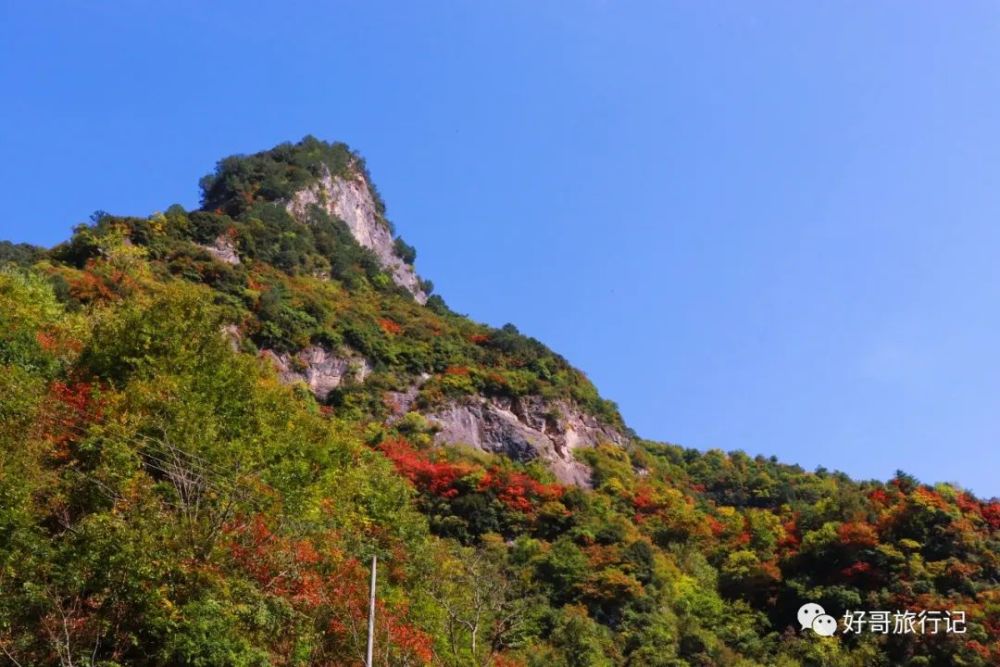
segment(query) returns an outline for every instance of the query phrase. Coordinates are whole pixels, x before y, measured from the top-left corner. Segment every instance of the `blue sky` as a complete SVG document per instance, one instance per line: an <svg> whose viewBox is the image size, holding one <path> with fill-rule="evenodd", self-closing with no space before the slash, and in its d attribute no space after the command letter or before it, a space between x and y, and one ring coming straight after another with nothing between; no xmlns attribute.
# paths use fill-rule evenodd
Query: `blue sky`
<svg viewBox="0 0 1000 667"><path fill-rule="evenodd" d="M4 200L0 237L46 245L62 240L95 209L145 215L176 203L197 206L197 181L222 155L259 150L309 134L347 142L365 155L398 230L419 249L418 268L455 309L492 324L515 323L580 365L643 436L702 448L743 449L813 468L821 465L864 478L888 478L899 467L926 481L955 481L985 496L1000 495L1000 272L996 259L1000 241L1000 5L993 3L511 1L427 2L175 2L0 0L0 193Z"/></svg>

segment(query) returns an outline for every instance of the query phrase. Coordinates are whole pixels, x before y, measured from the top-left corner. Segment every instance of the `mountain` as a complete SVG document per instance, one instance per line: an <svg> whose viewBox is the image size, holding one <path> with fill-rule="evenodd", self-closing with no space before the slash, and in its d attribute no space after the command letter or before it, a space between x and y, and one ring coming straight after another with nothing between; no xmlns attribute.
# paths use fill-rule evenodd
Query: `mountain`
<svg viewBox="0 0 1000 667"><path fill-rule="evenodd" d="M24 665L360 665L364 657L368 560L376 554L380 561L375 665L522 666L991 665L1000 663L1000 504L951 485L926 486L902 472L885 483L800 468L740 452L700 451L644 440L625 425L616 407L565 359L511 325L493 329L454 312L415 269L416 251L396 234L362 158L346 146L310 138L253 155L224 158L202 182L202 208L190 212L177 205L145 218L99 213L55 249L0 243L0 664ZM843 617L859 612L925 612L907 634L867 624L850 633ZM841 623L832 638L800 627L799 609L815 602Z"/></svg>

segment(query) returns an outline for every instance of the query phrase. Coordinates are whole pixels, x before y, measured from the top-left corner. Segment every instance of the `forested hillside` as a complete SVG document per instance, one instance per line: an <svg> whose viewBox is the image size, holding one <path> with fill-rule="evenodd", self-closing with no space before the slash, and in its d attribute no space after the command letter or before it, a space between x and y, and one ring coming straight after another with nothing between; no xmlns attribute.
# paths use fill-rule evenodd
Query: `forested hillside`
<svg viewBox="0 0 1000 667"><path fill-rule="evenodd" d="M310 138L255 155L226 158L202 181L203 207L192 212L175 205L142 219L99 212L55 249L0 243L0 665L361 665L364 656L368 559L381 560L375 665L571 667L595 666L1000 665L1000 504L949 485L926 486L902 472L886 482L859 481L822 469L812 473L771 459L650 442L635 435L579 369L512 325L493 329L453 312L413 270L417 252L397 236L360 157L344 146ZM810 601L839 619L850 610L965 611L965 633L843 633L827 638L799 628L795 612Z"/></svg>

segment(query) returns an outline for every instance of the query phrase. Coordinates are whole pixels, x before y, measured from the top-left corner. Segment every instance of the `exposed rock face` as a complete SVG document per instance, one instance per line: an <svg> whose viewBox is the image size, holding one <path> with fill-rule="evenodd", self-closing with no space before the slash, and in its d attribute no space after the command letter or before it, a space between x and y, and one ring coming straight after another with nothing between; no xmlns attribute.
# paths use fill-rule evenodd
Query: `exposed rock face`
<svg viewBox="0 0 1000 667"><path fill-rule="evenodd" d="M351 354L338 356L320 346L309 346L293 356L287 353L277 354L270 350L265 350L261 353L273 362L282 381L286 383L304 382L318 399L325 400L332 390L340 386L345 382L363 382L372 371L371 364L363 356Z"/></svg>
<svg viewBox="0 0 1000 667"><path fill-rule="evenodd" d="M220 235L212 245L206 245L200 246L210 254L214 258L219 261L233 265L239 265L241 261L233 239L225 235Z"/></svg>
<svg viewBox="0 0 1000 667"><path fill-rule="evenodd" d="M379 214L368 183L364 176L358 172L352 179L333 176L327 171L318 183L295 194L287 206L290 213L299 220L305 220L310 206L318 205L331 215L344 221L359 244L373 252L382 266L392 277L395 283L407 289L420 304L426 303L428 297L421 288L419 279L411 265L405 263L396 253L392 234L387 224Z"/></svg>
<svg viewBox="0 0 1000 667"><path fill-rule="evenodd" d="M396 418L401 417L411 410L419 395L420 387L432 376L427 373L422 373L419 377L417 382L404 391L390 391L385 393L384 398L386 404Z"/></svg>
<svg viewBox="0 0 1000 667"><path fill-rule="evenodd" d="M539 459L545 462L561 482L583 486L590 485L590 469L574 459L573 450L582 447L592 447L601 443L625 444L627 440L624 435L582 411L570 402L562 400L550 402L540 397L526 397L517 399L492 399L476 398L453 404L427 415L428 420L439 429L434 439L441 444L465 444L493 453L501 453L520 461Z"/></svg>

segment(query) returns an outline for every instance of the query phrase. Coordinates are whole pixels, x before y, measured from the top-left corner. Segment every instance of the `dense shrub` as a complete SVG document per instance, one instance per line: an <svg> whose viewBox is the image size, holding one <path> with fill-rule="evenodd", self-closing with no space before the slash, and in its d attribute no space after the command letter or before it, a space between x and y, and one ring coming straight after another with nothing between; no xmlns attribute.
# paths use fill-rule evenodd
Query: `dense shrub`
<svg viewBox="0 0 1000 667"><path fill-rule="evenodd" d="M41 258L45 253L44 249L27 244L14 244L8 241L0 241L0 266L7 264L13 264L24 267L31 265Z"/></svg>

